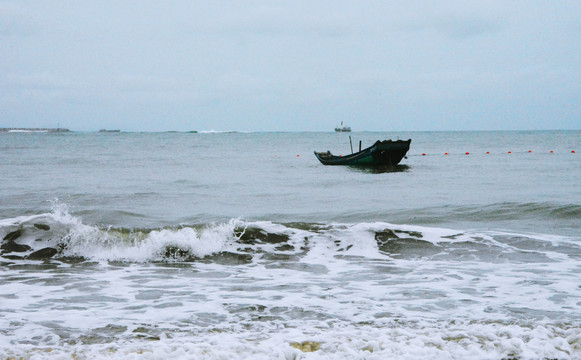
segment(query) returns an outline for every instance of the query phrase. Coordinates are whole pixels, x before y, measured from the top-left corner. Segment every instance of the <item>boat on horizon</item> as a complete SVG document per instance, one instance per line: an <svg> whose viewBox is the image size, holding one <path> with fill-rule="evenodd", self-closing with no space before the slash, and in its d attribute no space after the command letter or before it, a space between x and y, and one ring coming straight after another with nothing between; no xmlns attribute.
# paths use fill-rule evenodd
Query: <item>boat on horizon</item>
<svg viewBox="0 0 581 360"><path fill-rule="evenodd" d="M351 132L351 128L349 126L345 125L343 125L343 120L340 125L336 127L335 128L335 132Z"/></svg>
<svg viewBox="0 0 581 360"><path fill-rule="evenodd" d="M100 129L99 132L102 133L118 133L121 131L117 129L114 130L104 129Z"/></svg>
<svg viewBox="0 0 581 360"><path fill-rule="evenodd" d="M367 166L394 166L400 163L409 149L411 143L411 139L406 140L398 140L394 141L390 140L377 141L369 147L361 150L361 141L359 147L360 151L347 155L333 155L330 151L322 152L315 151L314 153L318 160L324 165L344 165Z"/></svg>

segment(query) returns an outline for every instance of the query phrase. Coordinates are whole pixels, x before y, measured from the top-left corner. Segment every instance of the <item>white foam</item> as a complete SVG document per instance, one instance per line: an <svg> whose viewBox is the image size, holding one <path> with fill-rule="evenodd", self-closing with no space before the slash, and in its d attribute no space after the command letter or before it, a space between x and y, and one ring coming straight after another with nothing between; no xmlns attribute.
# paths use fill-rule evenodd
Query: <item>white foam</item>
<svg viewBox="0 0 581 360"><path fill-rule="evenodd" d="M549 325L530 327L502 324L458 324L434 323L417 326L396 326L382 329L365 326L317 330L310 328L284 330L271 334L257 334L246 331L239 332L199 333L189 336L179 336L172 338L161 336L159 340L123 341L105 344L39 347L23 345L13 347L5 352L5 356L21 356L32 359L80 357L90 359L108 358L113 359L270 359L418 359L464 359L471 360L508 358L531 359L555 358L562 359L574 359L581 355L579 348L580 328L562 329ZM310 344L310 349L303 345Z"/></svg>
<svg viewBox="0 0 581 360"><path fill-rule="evenodd" d="M168 260L166 254L167 248L171 247L200 258L224 250L234 240L233 233L236 221L232 221L225 224L220 224L201 229L187 227L178 229L165 229L152 231L146 234L138 232L126 234L113 231L103 231L95 227L79 225L72 229L66 238L69 247L62 254L72 256L81 256L89 259L140 262ZM175 258L180 259L179 253Z"/></svg>
<svg viewBox="0 0 581 360"><path fill-rule="evenodd" d="M104 262L44 266L43 262L14 262L0 269L0 351L5 357L46 358L70 357L128 359L132 358L223 359L265 358L294 359L378 359L455 358L459 359L538 358L581 358L581 332L575 325L581 317L579 309L578 263L574 257L563 256L526 262L503 257L521 249L497 239L495 234L377 223L311 225L307 230L270 222L231 221L219 224L130 232L87 225L58 203L50 214L40 215L44 221L51 222L50 240L66 246L62 254L82 256ZM458 259L449 254L427 257L397 257L379 248L374 233L387 229L429 242L439 248L468 246ZM167 247L179 249L199 258L225 251L251 255L252 261L230 264L212 260L183 263L166 257ZM234 234L244 228L289 236L287 243L262 241L244 242ZM39 217L22 217L1 222L6 227L25 226L25 239L34 238L32 223ZM305 353L290 345L307 341L319 343L318 351ZM498 260L465 255L489 250ZM140 340L135 331L142 328L157 340ZM122 328L110 334L108 327Z"/></svg>

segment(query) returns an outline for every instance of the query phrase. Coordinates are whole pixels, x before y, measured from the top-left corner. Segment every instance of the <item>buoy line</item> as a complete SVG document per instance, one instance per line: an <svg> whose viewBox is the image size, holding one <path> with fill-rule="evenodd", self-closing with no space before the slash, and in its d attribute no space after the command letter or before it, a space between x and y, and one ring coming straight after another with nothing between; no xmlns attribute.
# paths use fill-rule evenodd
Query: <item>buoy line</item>
<svg viewBox="0 0 581 360"><path fill-rule="evenodd" d="M470 152L460 153L451 153L447 152L441 153L428 153L412 154L408 154L407 157L420 156L431 156L435 155L450 156L456 156L479 155L489 155L508 154L506 155L515 154L524 154L533 153L532 149L527 151L518 151L514 152L512 151L508 151L504 153L491 153L489 150L484 153L474 153ZM536 153L554 154L555 152L551 150L547 152L538 152ZM571 150L570 153L575 155L576 151L575 150Z"/></svg>

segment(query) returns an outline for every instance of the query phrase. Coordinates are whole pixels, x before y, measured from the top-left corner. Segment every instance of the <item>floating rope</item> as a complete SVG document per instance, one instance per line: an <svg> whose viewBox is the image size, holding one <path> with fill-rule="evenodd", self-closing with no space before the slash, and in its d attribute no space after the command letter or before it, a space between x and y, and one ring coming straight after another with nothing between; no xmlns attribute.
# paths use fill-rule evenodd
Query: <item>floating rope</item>
<svg viewBox="0 0 581 360"><path fill-rule="evenodd" d="M474 153L466 152L462 154L460 153L455 153L444 152L443 154L444 156L455 155L457 156L464 155L464 156L473 154ZM531 150L527 150L529 151L519 151L515 152L511 151L507 151L506 155L507 154L525 154L534 152ZM406 155L409 157L418 156L426 156L441 155L439 154L434 154L422 153L420 154L410 154ZM556 153L552 149L547 153L552 154ZM575 149L570 151L571 155L576 153ZM486 151L484 155L490 155L491 153L490 151Z"/></svg>

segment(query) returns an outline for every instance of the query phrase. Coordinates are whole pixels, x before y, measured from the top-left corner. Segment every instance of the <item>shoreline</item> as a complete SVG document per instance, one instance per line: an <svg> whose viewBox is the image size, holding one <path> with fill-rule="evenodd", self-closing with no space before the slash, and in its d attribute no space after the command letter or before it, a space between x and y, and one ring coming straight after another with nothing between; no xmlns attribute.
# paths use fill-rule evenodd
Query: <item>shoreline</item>
<svg viewBox="0 0 581 360"><path fill-rule="evenodd" d="M59 132L70 132L70 130L65 128L0 128L0 132L52 132L50 133Z"/></svg>

